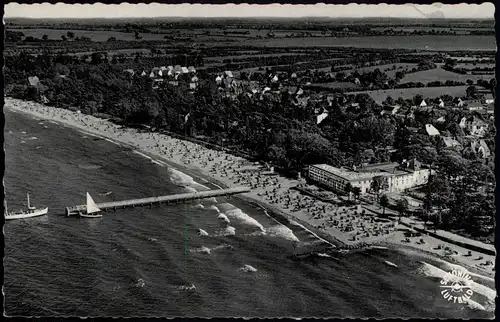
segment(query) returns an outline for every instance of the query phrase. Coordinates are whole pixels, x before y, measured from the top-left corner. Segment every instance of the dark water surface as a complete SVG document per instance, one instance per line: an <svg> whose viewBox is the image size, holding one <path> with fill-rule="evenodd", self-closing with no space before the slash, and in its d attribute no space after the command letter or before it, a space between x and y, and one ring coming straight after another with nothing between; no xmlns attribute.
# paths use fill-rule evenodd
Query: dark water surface
<svg viewBox="0 0 500 322"><path fill-rule="evenodd" d="M49 215L41 217L7 222L4 227L5 244L4 275L5 310L7 315L38 316L233 316L272 317L283 316L306 317L463 317L478 318L493 315L484 311L472 310L463 304L449 303L440 296L439 278L422 275L418 259L388 250L368 251L346 255L338 260L323 258L302 262L288 259L294 248L293 238L298 238L302 244L315 243L314 238L297 226L281 227L261 211L233 198L150 208L138 208L106 213L99 219L65 218L64 206L83 204L87 190L97 202L162 195L203 189L188 176L152 162L131 150L50 122L37 120L6 110L5 142L6 170L4 181L9 210L24 207L26 193L30 192L33 205L49 207ZM226 214L235 230L235 235L218 223L219 211ZM384 259L396 263L399 269L384 265ZM197 228L205 230L210 236L197 236Z"/></svg>

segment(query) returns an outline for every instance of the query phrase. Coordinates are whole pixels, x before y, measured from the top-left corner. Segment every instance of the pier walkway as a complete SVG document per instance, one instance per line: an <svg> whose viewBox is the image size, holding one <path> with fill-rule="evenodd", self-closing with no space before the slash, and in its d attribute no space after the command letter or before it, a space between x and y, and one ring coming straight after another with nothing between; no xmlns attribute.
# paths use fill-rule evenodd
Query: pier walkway
<svg viewBox="0 0 500 322"><path fill-rule="evenodd" d="M179 202L195 200L223 196L228 196L237 194L250 192L250 189L246 187L236 187L234 188L216 190L212 190L197 192L179 194L163 196L146 198L100 203L96 204L98 208L103 211L120 209L124 209L128 207L143 206L151 206L154 204L170 204ZM74 206L66 207L66 216L77 215L80 213L86 213L87 207L86 205L78 205Z"/></svg>

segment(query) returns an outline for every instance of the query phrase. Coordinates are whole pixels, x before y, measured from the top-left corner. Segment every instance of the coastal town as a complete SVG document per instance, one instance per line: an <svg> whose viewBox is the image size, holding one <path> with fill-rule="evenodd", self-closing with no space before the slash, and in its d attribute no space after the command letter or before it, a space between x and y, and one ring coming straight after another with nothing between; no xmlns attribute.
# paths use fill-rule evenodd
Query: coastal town
<svg viewBox="0 0 500 322"><path fill-rule="evenodd" d="M223 189L246 187L250 191L233 197L265 210L271 220L288 232L289 259L326 258L342 252L372 249L403 249L409 254L418 254L454 268L461 267L491 282L495 274L496 181L495 172L496 51L488 47L486 40L476 48L449 47L438 40L413 46L374 45L384 37L392 41L406 32L419 41L450 37L487 37L494 26L494 20L436 21L431 31L411 21L366 22L365 27L338 21L297 22L294 28L284 21L232 20L225 22L207 19L179 21L69 21L63 24L13 18L6 20L5 61L5 109L46 122L62 124L117 145L130 147L144 153L154 166L174 168L190 175L197 184L210 185ZM237 236L228 217L213 204L218 214L217 225ZM246 214L243 223L256 229L250 236L265 235L267 230ZM316 241L303 242L292 233L297 229L304 231ZM490 312L497 292L492 290L481 294L492 304L483 310ZM314 39L327 45L294 45L298 39ZM369 46L348 41L352 37L372 39ZM210 236L199 224L198 236ZM114 201L110 191L102 200ZM347 43L343 45L328 45L330 41ZM399 265L385 261L393 269Z"/></svg>

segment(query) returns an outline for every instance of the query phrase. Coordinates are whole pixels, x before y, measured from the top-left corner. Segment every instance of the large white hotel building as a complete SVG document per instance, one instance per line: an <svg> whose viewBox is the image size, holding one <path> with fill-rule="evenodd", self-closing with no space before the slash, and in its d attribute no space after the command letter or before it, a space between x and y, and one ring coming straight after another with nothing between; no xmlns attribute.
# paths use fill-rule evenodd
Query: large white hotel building
<svg viewBox="0 0 500 322"><path fill-rule="evenodd" d="M343 191L348 182L354 187L359 187L362 195L370 191L373 178L378 177L382 177L386 179L386 183L385 192L399 192L407 189L426 184L430 174L430 169L421 168L421 164L415 160L410 161L404 161L401 165L397 163L384 163L369 165L353 169L339 168L324 164L310 165L308 171L309 179L337 191Z"/></svg>

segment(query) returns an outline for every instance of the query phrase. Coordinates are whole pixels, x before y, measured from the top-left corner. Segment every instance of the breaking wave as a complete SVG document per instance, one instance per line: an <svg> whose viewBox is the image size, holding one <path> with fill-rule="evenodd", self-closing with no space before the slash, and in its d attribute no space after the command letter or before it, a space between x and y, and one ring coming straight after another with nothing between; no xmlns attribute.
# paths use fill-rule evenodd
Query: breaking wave
<svg viewBox="0 0 500 322"><path fill-rule="evenodd" d="M207 247L203 246L202 247L193 249L190 249L190 252L196 253L211 254L211 249Z"/></svg>
<svg viewBox="0 0 500 322"><path fill-rule="evenodd" d="M200 253L209 255L213 252L211 251L215 251L223 249L228 249L232 250L233 248L234 247L228 244L223 244L211 248L204 246L202 246L198 248L190 249L190 252L196 253Z"/></svg>
<svg viewBox="0 0 500 322"><path fill-rule="evenodd" d="M209 190L209 188L203 185L196 182L193 177L190 176L180 171L173 168L169 168L171 182L177 185L184 186L187 190L189 186L190 189L195 189L195 186L197 189L204 190ZM198 190L191 190L192 192L196 192Z"/></svg>
<svg viewBox="0 0 500 322"><path fill-rule="evenodd" d="M227 227L220 229L218 229L214 235L215 236L233 236L236 234L236 230L235 228L231 226L227 226Z"/></svg>
<svg viewBox="0 0 500 322"><path fill-rule="evenodd" d="M290 241L296 242L300 242L300 240L296 237L291 229L285 226L281 225L277 225L271 227L266 230L268 235L271 236L276 237L280 237Z"/></svg>
<svg viewBox="0 0 500 322"><path fill-rule="evenodd" d="M258 228L262 231L265 231L264 226L252 217L245 213L240 209L238 208L234 208L236 209L228 210L226 211L227 217L234 218L241 222L243 224L254 227Z"/></svg>
<svg viewBox="0 0 500 322"><path fill-rule="evenodd" d="M144 287L146 283L145 282L143 279L138 279L136 283L133 284L134 287L140 288Z"/></svg>
<svg viewBox="0 0 500 322"><path fill-rule="evenodd" d="M250 273L257 272L257 269L250 265L246 264L244 266L238 269L238 271L247 272L252 272Z"/></svg>
<svg viewBox="0 0 500 322"><path fill-rule="evenodd" d="M209 236L209 235L206 231L202 229L198 229L197 235L200 236Z"/></svg>
<svg viewBox="0 0 500 322"><path fill-rule="evenodd" d="M216 212L219 213L220 213L220 211L217 206L213 205L212 205L208 208L210 209L218 211Z"/></svg>
<svg viewBox="0 0 500 322"><path fill-rule="evenodd" d="M196 288L194 284L191 284L187 285L183 285L178 287L178 290L182 290L187 291L192 290L196 290Z"/></svg>
<svg viewBox="0 0 500 322"><path fill-rule="evenodd" d="M219 213L218 218L219 221L229 224L230 222L230 221L226 215L222 213Z"/></svg>

